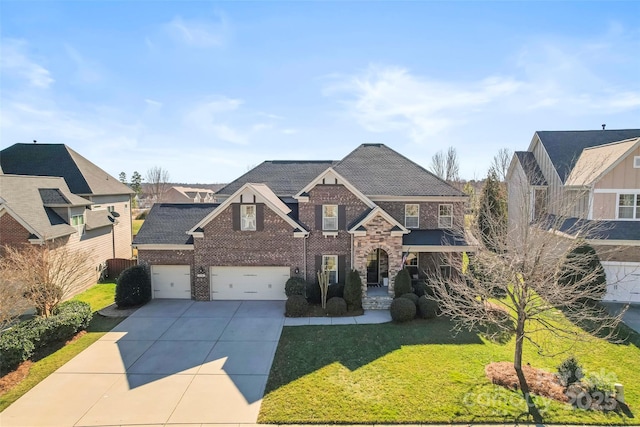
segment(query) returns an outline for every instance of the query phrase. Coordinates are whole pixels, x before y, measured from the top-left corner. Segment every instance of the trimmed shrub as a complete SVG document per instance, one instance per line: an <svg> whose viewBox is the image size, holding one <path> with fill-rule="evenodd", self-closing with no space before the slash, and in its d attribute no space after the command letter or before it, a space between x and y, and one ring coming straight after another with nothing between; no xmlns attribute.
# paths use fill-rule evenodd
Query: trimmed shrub
<svg viewBox="0 0 640 427"><path fill-rule="evenodd" d="M4 332L0 336L0 371L4 373L12 370L20 363L30 358L35 351L52 343L68 340L79 331L87 327L92 317L90 305L84 302L76 301L68 301L59 305L53 314L48 318L39 317L23 322Z"/></svg>
<svg viewBox="0 0 640 427"><path fill-rule="evenodd" d="M327 312L329 316L344 316L347 312L347 303L344 298L337 297L333 297L327 301L326 308Z"/></svg>
<svg viewBox="0 0 640 427"><path fill-rule="evenodd" d="M560 272L558 280L559 284L567 287L572 286L576 286L576 291L584 295L581 300L585 302L592 303L596 302L602 299L606 293L606 274L598 256L594 249L589 245L585 244L575 248L567 254L566 258Z"/></svg>
<svg viewBox="0 0 640 427"><path fill-rule="evenodd" d="M149 211L148 210L144 210L137 215L135 219L138 220L145 220L147 216Z"/></svg>
<svg viewBox="0 0 640 427"><path fill-rule="evenodd" d="M362 308L362 282L359 274L357 270L352 270L348 273L344 290L344 298L346 302L349 309L354 310L358 310Z"/></svg>
<svg viewBox="0 0 640 427"><path fill-rule="evenodd" d="M403 269L398 272L395 279L394 288L395 298L399 298L401 295L412 292L411 277L409 272L407 269Z"/></svg>
<svg viewBox="0 0 640 427"><path fill-rule="evenodd" d="M311 304L321 304L321 291L318 282L306 282L306 295L307 301Z"/></svg>
<svg viewBox="0 0 640 427"><path fill-rule="evenodd" d="M345 285L341 283L335 283L337 284L332 284L328 286L327 295L327 301L332 298L338 297L343 299L344 295L344 291Z"/></svg>
<svg viewBox="0 0 640 427"><path fill-rule="evenodd" d="M287 281L285 285L285 293L287 297L294 295L301 295L305 296L307 284L305 280L301 278L297 277L290 277Z"/></svg>
<svg viewBox="0 0 640 427"><path fill-rule="evenodd" d="M581 381L584 376L582 368L577 359L573 355L565 360L557 367L558 371L558 378L561 384L565 387L577 382Z"/></svg>
<svg viewBox="0 0 640 427"><path fill-rule="evenodd" d="M404 322L409 321L415 318L417 310L416 309L416 305L410 300L406 298L397 298L392 301L390 308L390 312L392 320L396 322Z"/></svg>
<svg viewBox="0 0 640 427"><path fill-rule="evenodd" d="M436 317L438 313L438 303L434 300L428 298L428 297L424 295L418 298L418 305L420 316L425 319L431 319Z"/></svg>
<svg viewBox="0 0 640 427"><path fill-rule="evenodd" d="M415 304L417 305L418 303L419 298L416 294L412 293L407 293L402 295L401 294L401 298L405 298L410 300Z"/></svg>
<svg viewBox="0 0 640 427"><path fill-rule="evenodd" d="M147 303L151 298L151 282L149 274L147 270L144 266L137 265L128 268L123 271L117 279L115 297L115 303L121 308L141 305Z"/></svg>
<svg viewBox="0 0 640 427"><path fill-rule="evenodd" d="M285 317L301 317L307 314L308 308L308 303L306 298L302 295L290 295L285 304Z"/></svg>
<svg viewBox="0 0 640 427"><path fill-rule="evenodd" d="M419 297L425 295L427 292L427 285L425 281L424 280L420 280L414 284L413 287L413 293L417 295Z"/></svg>

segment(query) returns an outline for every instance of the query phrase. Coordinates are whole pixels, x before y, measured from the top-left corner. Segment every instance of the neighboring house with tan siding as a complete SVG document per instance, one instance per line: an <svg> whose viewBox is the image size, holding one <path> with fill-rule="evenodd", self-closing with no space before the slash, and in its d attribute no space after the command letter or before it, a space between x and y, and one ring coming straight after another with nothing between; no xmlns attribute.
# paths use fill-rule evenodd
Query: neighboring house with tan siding
<svg viewBox="0 0 640 427"><path fill-rule="evenodd" d="M0 213L0 245L24 243L35 244L54 241L69 248L89 251L92 255L91 273L87 278L85 287L95 283L101 266L110 258L132 258L131 189L65 145L61 144L16 144L0 151L0 165L2 169L0 176L0 194L2 209Z"/></svg>
<svg viewBox="0 0 640 427"><path fill-rule="evenodd" d="M463 226L466 195L410 160L382 144L363 144L340 161L265 161L217 192L218 204L155 204L134 241L140 263L150 265L155 298L230 299L285 299L284 286L287 279L296 276L315 282L317 270L328 270L331 283L344 283L348 270L355 269L361 274L365 299L370 293L382 293L384 298L393 293L395 275L405 266L415 273L421 270L426 274L439 270L451 271L446 264L446 253L461 253L474 248L458 232Z"/></svg>
<svg viewBox="0 0 640 427"><path fill-rule="evenodd" d="M215 202L214 197L215 191L208 189L179 186L171 186L165 193L162 199L162 203L211 203Z"/></svg>
<svg viewBox="0 0 640 427"><path fill-rule="evenodd" d="M593 221L599 231L588 237L588 242L598 251L610 285L605 300L640 302L640 129L621 130L571 131L544 131L535 133L527 151L515 152L507 176L509 222L513 236L517 236L517 226L549 214L577 220Z"/></svg>

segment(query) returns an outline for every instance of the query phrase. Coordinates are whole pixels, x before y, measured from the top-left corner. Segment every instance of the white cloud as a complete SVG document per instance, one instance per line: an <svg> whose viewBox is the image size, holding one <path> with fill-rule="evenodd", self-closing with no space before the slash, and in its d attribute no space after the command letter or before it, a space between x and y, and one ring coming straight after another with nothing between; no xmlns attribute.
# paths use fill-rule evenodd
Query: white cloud
<svg viewBox="0 0 640 427"><path fill-rule="evenodd" d="M99 70L99 66L83 57L78 50L69 44L65 44L65 50L70 59L72 60L76 67L76 76L82 83L94 83L102 79L102 76Z"/></svg>
<svg viewBox="0 0 640 427"><path fill-rule="evenodd" d="M224 122L226 118L225 113L236 111L242 104L243 100L224 97L217 97L198 104L187 112L184 117L185 124L189 125L211 134L221 140L237 144L246 144L248 141L247 134L233 128L228 124Z"/></svg>
<svg viewBox="0 0 640 427"><path fill-rule="evenodd" d="M408 133L414 141L421 142L429 136L440 132L465 120L465 113L513 93L519 89L521 83L509 78L491 77L478 82L469 84L441 81L413 75L407 69L393 66L386 67L372 66L362 74L347 77L328 86L324 94L341 96L349 111L366 130L373 132L402 131Z"/></svg>
<svg viewBox="0 0 640 427"><path fill-rule="evenodd" d="M48 88L54 81L49 71L41 65L37 63L29 57L29 47L27 41L8 38L3 38L0 42L2 45L2 61L0 61L2 71L19 78L27 80L30 86L41 88Z"/></svg>
<svg viewBox="0 0 640 427"><path fill-rule="evenodd" d="M190 46L203 48L212 47L221 47L226 45L229 35L230 29L228 20L223 14L218 14L218 21L213 21L209 20L185 19L180 16L174 17L165 27L170 36L179 41Z"/></svg>

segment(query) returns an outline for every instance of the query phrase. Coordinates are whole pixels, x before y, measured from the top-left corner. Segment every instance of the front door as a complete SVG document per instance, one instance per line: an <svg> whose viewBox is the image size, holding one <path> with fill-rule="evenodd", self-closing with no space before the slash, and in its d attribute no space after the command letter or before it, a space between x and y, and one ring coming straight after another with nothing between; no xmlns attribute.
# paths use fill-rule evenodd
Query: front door
<svg viewBox="0 0 640 427"><path fill-rule="evenodd" d="M367 257L367 285L377 285L380 283L379 276L379 249L375 249L369 253Z"/></svg>

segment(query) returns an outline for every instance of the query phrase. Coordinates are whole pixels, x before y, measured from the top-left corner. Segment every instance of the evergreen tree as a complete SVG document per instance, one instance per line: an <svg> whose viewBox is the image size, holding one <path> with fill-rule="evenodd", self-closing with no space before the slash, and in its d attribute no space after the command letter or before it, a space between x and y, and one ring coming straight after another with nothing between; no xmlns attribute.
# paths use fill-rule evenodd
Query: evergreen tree
<svg viewBox="0 0 640 427"><path fill-rule="evenodd" d="M499 181L496 170L490 167L481 195L478 214L478 224L480 235L485 246L490 250L494 252L502 252L504 249L507 230L507 212L506 195L504 190Z"/></svg>

